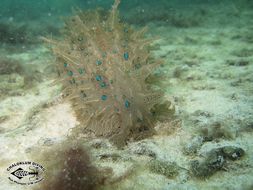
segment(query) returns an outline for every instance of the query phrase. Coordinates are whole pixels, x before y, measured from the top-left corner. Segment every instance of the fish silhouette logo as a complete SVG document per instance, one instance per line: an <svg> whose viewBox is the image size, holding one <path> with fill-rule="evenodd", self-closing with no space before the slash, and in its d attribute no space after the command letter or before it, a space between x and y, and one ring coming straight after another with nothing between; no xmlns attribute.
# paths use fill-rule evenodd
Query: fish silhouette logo
<svg viewBox="0 0 253 190"><path fill-rule="evenodd" d="M25 176L27 176L29 172L26 171L21 168L18 168L18 169L11 173L13 175L19 179L21 179Z"/></svg>
<svg viewBox="0 0 253 190"><path fill-rule="evenodd" d="M39 164L34 162L27 161L25 162L18 162L13 164L7 168L7 171L10 172L9 180L18 184L25 185L31 185L39 182L43 180L44 179L43 175L45 170L44 167Z"/></svg>

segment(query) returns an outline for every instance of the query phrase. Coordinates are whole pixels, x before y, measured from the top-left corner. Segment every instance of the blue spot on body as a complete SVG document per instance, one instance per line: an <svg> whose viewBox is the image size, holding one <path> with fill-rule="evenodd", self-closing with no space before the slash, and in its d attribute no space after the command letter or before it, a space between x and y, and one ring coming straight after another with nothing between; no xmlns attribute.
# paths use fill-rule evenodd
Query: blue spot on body
<svg viewBox="0 0 253 190"><path fill-rule="evenodd" d="M129 55L128 52L125 52L124 55L124 59L127 61L129 59Z"/></svg>
<svg viewBox="0 0 253 190"><path fill-rule="evenodd" d="M107 95L102 95L101 98L101 100L105 101L106 99L107 101Z"/></svg>
<svg viewBox="0 0 253 190"><path fill-rule="evenodd" d="M106 83L105 82L101 82L100 85L101 88L106 87Z"/></svg>
<svg viewBox="0 0 253 190"><path fill-rule="evenodd" d="M73 72L72 71L68 71L67 75L68 73L68 76L73 76Z"/></svg>
<svg viewBox="0 0 253 190"><path fill-rule="evenodd" d="M67 63L64 63L64 64L65 69L68 65Z"/></svg>
<svg viewBox="0 0 253 190"><path fill-rule="evenodd" d="M97 75L96 78L97 81L101 81L102 79L103 78L99 75Z"/></svg>
<svg viewBox="0 0 253 190"><path fill-rule="evenodd" d="M128 108L130 107L130 102L127 100L125 100L125 107Z"/></svg>
<svg viewBox="0 0 253 190"><path fill-rule="evenodd" d="M96 62L96 66L97 64L98 66L102 64L102 61L101 60L97 60Z"/></svg>

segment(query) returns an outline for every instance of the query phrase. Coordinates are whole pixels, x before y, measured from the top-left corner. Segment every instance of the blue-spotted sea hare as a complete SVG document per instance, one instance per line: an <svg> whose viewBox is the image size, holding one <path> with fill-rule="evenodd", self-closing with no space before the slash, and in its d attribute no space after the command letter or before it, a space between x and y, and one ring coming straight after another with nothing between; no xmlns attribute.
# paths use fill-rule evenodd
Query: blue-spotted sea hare
<svg viewBox="0 0 253 190"><path fill-rule="evenodd" d="M164 100L164 93L160 90L155 89L151 87L149 78L153 78L152 72L163 62L160 60L156 60L149 50L153 39L147 39L145 36L146 28L137 30L119 20L118 6L121 0L116 0L111 10L107 12L99 9L85 12L77 11L75 15L66 20L65 26L63 34L64 38L60 40L51 40L47 39L52 45L52 49L57 58L57 65L59 76L58 82L62 84L64 93L67 99L71 101L77 117L81 124L82 131L89 134L91 133L98 137L104 137L108 138L117 145L124 145L130 139L140 139L150 135L154 134L154 125L159 117L159 107L163 107L161 113L165 114L164 110L169 110L170 102ZM174 111L169 111L170 114Z"/></svg>

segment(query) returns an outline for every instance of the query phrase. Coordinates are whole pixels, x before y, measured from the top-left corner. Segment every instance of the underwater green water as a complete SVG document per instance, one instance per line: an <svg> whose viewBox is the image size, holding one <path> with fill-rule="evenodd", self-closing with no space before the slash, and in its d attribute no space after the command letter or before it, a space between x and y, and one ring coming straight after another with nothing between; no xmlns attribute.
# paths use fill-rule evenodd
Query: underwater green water
<svg viewBox="0 0 253 190"><path fill-rule="evenodd" d="M3 43L9 43L13 44L21 42L22 43L28 42L29 43L36 41L35 37L49 35L59 35L59 30L62 26L63 21L65 17L72 14L74 9L80 9L84 10L89 9L95 9L99 7L109 10L114 2L111 0L59 0L43 0L39 1L35 0L1 0L0 5L0 41ZM252 1L248 0L225 0L221 1L217 0L147 0L122 0L119 8L122 20L128 23L142 26L154 23L158 23L161 25L182 28L186 28L205 25L205 18L209 19L215 15L209 15L209 11L211 12L219 6L219 10L216 15L218 17L225 17L222 14L222 10L233 9L237 12L249 7L253 8ZM238 15L232 15L231 20L226 20L226 17L223 24L229 24L232 19L238 19Z"/></svg>

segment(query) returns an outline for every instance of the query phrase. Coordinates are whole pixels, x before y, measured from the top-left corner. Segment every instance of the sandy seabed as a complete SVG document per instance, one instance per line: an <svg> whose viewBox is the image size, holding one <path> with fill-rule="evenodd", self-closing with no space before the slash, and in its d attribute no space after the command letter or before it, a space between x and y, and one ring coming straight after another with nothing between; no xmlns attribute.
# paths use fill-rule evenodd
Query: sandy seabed
<svg viewBox="0 0 253 190"><path fill-rule="evenodd" d="M186 190L210 189L249 190L253 188L253 134L253 30L252 26L253 10L246 10L240 13L240 18L228 18L226 11L212 20L211 15L216 15L216 10L211 10L210 17L203 25L194 27L184 28L150 24L150 34L159 35L160 39L155 42L156 47L153 51L157 57L161 57L166 60L160 71L166 74L167 78L163 83L166 87L166 96L173 101L176 108L176 116L182 125L175 128L172 123L164 124L159 123L156 127L159 133L151 138L136 142L131 142L121 151L105 140L97 139L86 144L90 149L94 164L98 166L108 166L112 168L115 176L125 175L130 169L133 173L117 184L115 188L121 190L139 190L143 189L150 190ZM30 153L34 153L63 142L78 123L70 104L57 99L60 91L58 87L49 85L52 81L47 75L43 75L54 61L48 50L41 44L29 50L17 53L2 49L1 54L20 61L27 67L35 66L42 74L40 82L36 81L32 88L24 89L17 85L12 91L19 89L17 94L8 95L0 100L0 140L1 144L0 155L0 190L14 190L31 189L31 186L21 186L13 183L8 180L9 173L5 170L13 163L33 159ZM246 154L236 161L228 161L227 165L205 179L201 179L191 174L190 163L194 160L205 159L209 151L226 146L240 147ZM160 160L178 165L177 175L170 177L142 166L140 163L147 163L153 159ZM8 81L2 80L0 85L10 85ZM93 145L100 142L100 149ZM21 80L20 78L16 76L16 80Z"/></svg>

